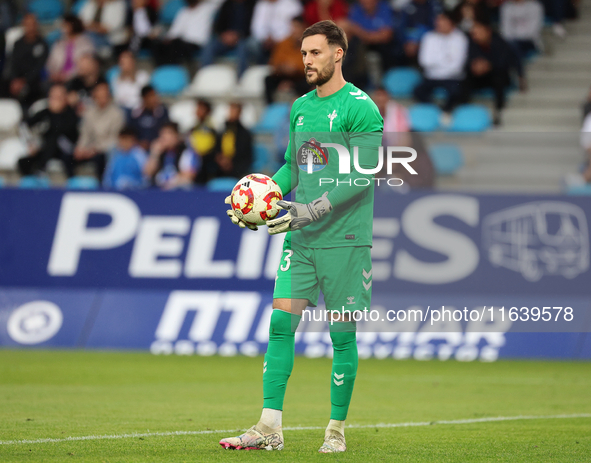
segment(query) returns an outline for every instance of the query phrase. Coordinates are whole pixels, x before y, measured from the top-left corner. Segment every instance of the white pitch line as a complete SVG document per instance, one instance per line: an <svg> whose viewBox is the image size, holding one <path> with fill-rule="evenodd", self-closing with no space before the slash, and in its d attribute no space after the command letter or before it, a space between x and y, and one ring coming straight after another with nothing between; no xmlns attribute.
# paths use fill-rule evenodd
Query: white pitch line
<svg viewBox="0 0 591 463"><path fill-rule="evenodd" d="M347 425L346 427L352 429L380 428L415 427L437 425L471 424L478 423L507 421L528 420L570 419L577 418L591 418L591 413L582 413L581 414L533 415L503 416L470 419L448 420L444 420L424 422L382 423L367 425ZM234 429L232 430L212 430L190 431L153 432L141 433L135 433L116 435L96 435L72 437L60 438L47 438L31 440L20 440L0 441L0 445L36 444L49 443L56 443L76 441L118 439L160 436L174 436L215 434L222 433L226 434L238 431ZM321 430L325 430L324 426L312 426L304 427L301 426L297 427L284 427L282 431Z"/></svg>

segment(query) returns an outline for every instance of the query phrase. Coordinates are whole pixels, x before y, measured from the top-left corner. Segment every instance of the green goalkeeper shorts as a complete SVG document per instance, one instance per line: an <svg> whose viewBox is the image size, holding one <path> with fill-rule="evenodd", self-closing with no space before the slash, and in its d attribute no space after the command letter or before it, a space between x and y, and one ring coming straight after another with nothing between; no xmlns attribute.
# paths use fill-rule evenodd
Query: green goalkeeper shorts
<svg viewBox="0 0 591 463"><path fill-rule="evenodd" d="M338 311L346 310L350 311L370 309L372 278L371 250L370 246L358 246L327 248L309 248L298 245L292 248L290 239L285 239L283 247L283 253L277 273L273 297L277 298L300 299L307 299L312 307L317 307L320 290L323 294L327 310Z"/></svg>

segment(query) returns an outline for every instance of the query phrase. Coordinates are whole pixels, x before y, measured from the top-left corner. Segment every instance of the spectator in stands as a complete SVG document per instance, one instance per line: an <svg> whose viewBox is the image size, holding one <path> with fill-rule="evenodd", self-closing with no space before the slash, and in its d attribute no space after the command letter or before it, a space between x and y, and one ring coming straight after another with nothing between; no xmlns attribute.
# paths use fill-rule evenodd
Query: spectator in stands
<svg viewBox="0 0 591 463"><path fill-rule="evenodd" d="M201 62L202 67L212 64L219 55L235 49L237 52L237 69L239 77L245 71L248 65L247 39L249 38L255 0L225 0L216 16L216 18L213 28L214 33L204 50Z"/></svg>
<svg viewBox="0 0 591 463"><path fill-rule="evenodd" d="M106 162L106 154L116 145L118 136L125 123L123 111L113 102L108 84L102 81L93 88L92 96L94 104L87 109L82 120L79 140L74 151L75 164L93 163L97 178L102 180Z"/></svg>
<svg viewBox="0 0 591 463"><path fill-rule="evenodd" d="M277 89L288 90L295 90L296 94L300 95L307 92L310 87L306 81L301 52L301 38L305 29L305 25L302 17L295 17L291 23L291 35L282 41L276 44L273 49L269 63L272 67L272 73L265 78L265 93L268 105L274 101L274 94Z"/></svg>
<svg viewBox="0 0 591 463"><path fill-rule="evenodd" d="M144 169L145 175L149 177L154 185L166 190L182 187L189 187L194 183L197 173L200 167L200 160L191 147L187 147L180 136L177 123L170 122L163 125L160 131L159 137L151 144L150 151L150 155Z"/></svg>
<svg viewBox="0 0 591 463"><path fill-rule="evenodd" d="M405 61L412 64L416 63L419 49L419 45L423 36L434 28L436 15L442 10L437 0L412 0L402 9L399 29L400 39L403 46Z"/></svg>
<svg viewBox="0 0 591 463"><path fill-rule="evenodd" d="M413 147L417 152L417 158L410 164L418 174L412 175L402 164L394 164L391 175L387 175L387 167L385 163L382 171L375 176L401 179L403 183L399 186L392 186L393 190L400 193L405 193L412 189L427 188L434 188L435 173L431 160L425 147L420 133L410 131L410 119L405 107L391 99L386 90L379 87L371 96L384 120L384 128L382 144L384 147L391 146ZM384 151L384 156L388 155Z"/></svg>
<svg viewBox="0 0 591 463"><path fill-rule="evenodd" d="M164 40L156 42L154 46L154 58L157 65L174 64L179 64L193 59L195 55L206 45L211 35L213 19L217 6L217 2L210 0L188 0L187 5L178 12Z"/></svg>
<svg viewBox="0 0 591 463"><path fill-rule="evenodd" d="M221 134L219 143L220 151L216 154L215 161L218 167L216 177L222 177L227 176L239 179L248 174L252 162L253 156L252 137L250 131L243 126L240 120L242 106L238 103L232 103L229 109L229 113L225 129Z"/></svg>
<svg viewBox="0 0 591 463"><path fill-rule="evenodd" d="M385 70L395 65L398 60L397 53L397 47L394 35L394 14L389 5L385 0L359 0L350 8L349 15L349 20L346 28L350 41L357 39L361 41L367 49L377 52L381 58L382 69Z"/></svg>
<svg viewBox="0 0 591 463"><path fill-rule="evenodd" d="M138 70L136 66L136 61L132 52L128 50L121 53L118 60L120 73L112 83L114 99L117 104L129 111L138 107L141 103L141 90L149 83L150 79L149 73L143 70Z"/></svg>
<svg viewBox="0 0 591 463"><path fill-rule="evenodd" d="M508 0L503 3L500 8L500 33L505 40L516 47L522 60L527 57L528 54L542 49L541 33L544 22L544 14L542 4L537 0Z"/></svg>
<svg viewBox="0 0 591 463"><path fill-rule="evenodd" d="M492 12L486 0L464 0L456 6L454 13L457 17L459 22L459 28L465 32L470 34L475 21L481 21L487 23L491 22Z"/></svg>
<svg viewBox="0 0 591 463"><path fill-rule="evenodd" d="M157 138L163 125L169 122L169 117L167 108L160 102L160 98L155 90L150 84L142 88L141 93L142 105L131 111L130 120L130 125L136 132L140 144L144 149L148 150L151 142Z"/></svg>
<svg viewBox="0 0 591 463"><path fill-rule="evenodd" d="M125 0L87 0L80 11L79 16L83 22L89 35L101 56L110 57L112 47L115 47L116 51L121 51L122 46L127 42L127 33L125 26L127 12L127 8Z"/></svg>
<svg viewBox="0 0 591 463"><path fill-rule="evenodd" d="M290 23L291 19L301 14L303 9L301 3L297 0L259 0L256 4L253 15L251 27L251 37L248 44L249 48L249 52L253 59L259 64L267 63L274 45L290 36L291 25Z"/></svg>
<svg viewBox="0 0 591 463"><path fill-rule="evenodd" d="M0 0L0 35L4 36L6 32L9 28L13 27L15 23L15 19L17 16L17 8L12 0Z"/></svg>
<svg viewBox="0 0 591 463"><path fill-rule="evenodd" d="M217 168L215 161L215 155L218 151L218 140L217 133L210 118L212 109L210 102L204 99L197 100L196 114L197 124L191 131L188 138L190 146L197 154L200 158L200 164L201 168L196 178L197 183L204 184L215 175Z"/></svg>
<svg viewBox="0 0 591 463"><path fill-rule="evenodd" d="M436 29L425 34L421 42L418 59L424 75L423 81L415 88L414 95L417 100L424 103L432 103L432 92L437 88L444 88L447 94L442 108L444 112L449 113L457 105L466 100L465 67L468 55L469 41L465 34L456 28L452 14L447 12L441 12L436 19Z"/></svg>
<svg viewBox="0 0 591 463"><path fill-rule="evenodd" d="M380 173L376 174L376 177L389 177L399 179L403 183L400 185L391 181L392 190L398 193L406 193L411 190L422 189L434 189L436 173L424 141L424 135L419 132L411 132L407 134L409 141L404 145L414 149L417 153L416 159L408 164L418 173L415 175L410 173L403 164L397 163L392 166L392 174L388 175L386 166ZM392 146L390 143L385 146ZM383 191L383 188L377 189Z"/></svg>
<svg viewBox="0 0 591 463"><path fill-rule="evenodd" d="M98 58L92 54L88 54L83 56L78 60L77 73L67 84L69 95L69 102L72 107L76 108L79 114L83 114L86 107L91 103L93 89L100 83L106 82L104 77L101 72Z"/></svg>
<svg viewBox="0 0 591 463"><path fill-rule="evenodd" d="M346 20L348 13L348 3L344 0L311 0L305 4L303 16L306 24L311 25L324 20L331 20L340 25Z"/></svg>
<svg viewBox="0 0 591 463"><path fill-rule="evenodd" d="M81 57L90 54L94 53L94 47L91 41L84 33L84 27L80 19L73 15L66 15L63 20L62 29L62 39L55 43L51 49L47 65L50 80L53 82L65 83L74 77L77 71L78 63Z"/></svg>
<svg viewBox="0 0 591 463"><path fill-rule="evenodd" d="M119 190L137 189L147 186L147 180L144 175L144 170L147 159L147 154L145 150L139 146L135 131L129 127L124 127L119 134L117 146L110 152L109 159L103 179L103 187Z"/></svg>
<svg viewBox="0 0 591 463"><path fill-rule="evenodd" d="M405 144L410 138L406 135L410 130L410 121L407 108L392 99L384 87L380 87L372 93L372 98L384 120L384 134L390 134L388 140L391 146L406 146Z"/></svg>
<svg viewBox="0 0 591 463"><path fill-rule="evenodd" d="M157 10L146 0L132 0L131 39L130 37L129 48L134 54L138 53L140 49L145 49L150 50L153 45L153 40L158 36L157 19Z"/></svg>
<svg viewBox="0 0 591 463"><path fill-rule="evenodd" d="M63 162L68 177L72 177L74 173L73 151L78 138L78 117L74 111L67 103L67 90L63 84L54 84L49 91L47 108L38 112L25 122L33 130L37 129L41 131L41 146L31 148L29 156L19 159L18 166L21 175L31 175L39 171L43 171L48 161L55 158Z"/></svg>
<svg viewBox="0 0 591 463"><path fill-rule="evenodd" d="M32 14L26 14L23 18L22 23L24 31L24 36L15 43L8 71L8 87L10 97L18 99L25 109L38 99L42 97L43 92L41 87L42 83L44 70L48 56L48 47L40 33L36 17Z"/></svg>
<svg viewBox="0 0 591 463"><path fill-rule="evenodd" d="M511 71L515 71L519 79L519 86L521 91L526 91L526 83L521 62L515 51L499 34L495 33L487 23L476 21L472 29L468 58L469 80L472 89L492 87L495 96L494 101L495 109L493 121L496 126L501 124L501 112L505 104L505 90L511 83Z"/></svg>

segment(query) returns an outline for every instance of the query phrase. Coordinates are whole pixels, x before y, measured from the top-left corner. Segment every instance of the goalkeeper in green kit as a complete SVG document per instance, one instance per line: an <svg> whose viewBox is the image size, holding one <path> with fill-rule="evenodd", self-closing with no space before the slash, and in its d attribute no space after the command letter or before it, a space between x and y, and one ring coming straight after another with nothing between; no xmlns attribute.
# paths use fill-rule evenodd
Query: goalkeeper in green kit
<svg viewBox="0 0 591 463"><path fill-rule="evenodd" d="M358 363L355 323L352 315L355 310L369 309L371 298L371 255L373 211L374 175L366 172L378 165L383 128L383 121L375 104L365 93L343 79L342 66L348 46L345 32L332 21L321 21L306 29L303 35L301 48L306 79L316 89L297 99L292 106L290 120L290 140L285 156L285 164L273 177L280 187L284 196L297 186L295 202L278 201L277 205L288 213L267 222L270 235L287 232L275 285L268 346L263 365L263 410L259 422L240 436L221 439L220 443L224 448L280 450L284 447L282 428L282 414L285 391L294 363L295 332L304 310L317 305L320 290L322 290L329 317L330 336L333 344L333 362L330 380L331 394L331 414L320 453L345 452L345 423L355 381ZM234 223L242 227L257 228L240 221L230 209L228 214Z"/></svg>

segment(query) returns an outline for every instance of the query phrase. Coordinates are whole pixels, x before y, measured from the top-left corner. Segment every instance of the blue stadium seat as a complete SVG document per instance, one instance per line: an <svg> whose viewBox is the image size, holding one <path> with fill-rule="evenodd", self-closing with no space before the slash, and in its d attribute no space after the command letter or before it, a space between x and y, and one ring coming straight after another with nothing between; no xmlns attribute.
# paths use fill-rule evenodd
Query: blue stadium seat
<svg viewBox="0 0 591 463"><path fill-rule="evenodd" d="M70 13L75 15L78 16L80 12L87 2L89 0L76 0L73 4L70 9Z"/></svg>
<svg viewBox="0 0 591 463"><path fill-rule="evenodd" d="M253 149L253 159L254 157L252 168L253 172L258 172L265 169L264 168L268 165L271 160L271 155L269 149L266 144L259 143L255 143Z"/></svg>
<svg viewBox="0 0 591 463"><path fill-rule="evenodd" d="M259 133L273 133L279 128L279 124L283 123L290 111L290 105L286 103L275 103L266 107L265 111L260 120L253 129L254 132Z"/></svg>
<svg viewBox="0 0 591 463"><path fill-rule="evenodd" d="M171 25L175 17L179 10L186 6L186 2L183 0L169 0L160 8L159 17L161 23L165 25Z"/></svg>
<svg viewBox="0 0 591 463"><path fill-rule="evenodd" d="M486 107L479 105L462 105L455 109L452 114L452 121L448 129L449 131L458 132L483 132L489 129L491 125L491 116L489 111Z"/></svg>
<svg viewBox="0 0 591 463"><path fill-rule="evenodd" d="M464 158L460 147L454 144L435 144L430 146L428 151L435 170L438 175L454 175L464 164Z"/></svg>
<svg viewBox="0 0 591 463"><path fill-rule="evenodd" d="M421 132L429 132L439 130L440 128L441 109L432 104L415 104L409 108L410 125L413 130Z"/></svg>
<svg viewBox="0 0 591 463"><path fill-rule="evenodd" d="M210 180L206 185L207 191L218 192L225 192L228 194L230 194L233 188L239 180L239 179L231 177L221 177L223 178L218 178Z"/></svg>
<svg viewBox="0 0 591 463"><path fill-rule="evenodd" d="M587 183L588 184L578 185L571 185L566 187L566 194L568 195L577 196L591 196L591 184Z"/></svg>
<svg viewBox="0 0 591 463"><path fill-rule="evenodd" d="M25 176L20 179L19 183L19 187L29 189L45 189L50 188L50 184L49 179L45 177L29 176Z"/></svg>
<svg viewBox="0 0 591 463"><path fill-rule="evenodd" d="M35 14L40 23L46 24L48 23L52 23L63 15L64 8L60 0L32 0L27 7L27 11Z"/></svg>
<svg viewBox="0 0 591 463"><path fill-rule="evenodd" d="M100 184L98 180L94 177L86 176L75 176L67 180L66 186L68 189L89 190L95 190L100 188Z"/></svg>
<svg viewBox="0 0 591 463"><path fill-rule="evenodd" d="M422 79L420 72L414 68L406 67L398 67L387 72L383 79L383 85L392 97L399 98L410 98L414 89L421 81Z"/></svg>
<svg viewBox="0 0 591 463"><path fill-rule="evenodd" d="M177 96L186 88L189 82L189 73L185 67L174 65L166 65L158 68L152 73L151 83L157 92L166 96Z"/></svg>

